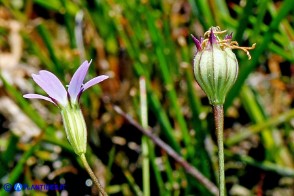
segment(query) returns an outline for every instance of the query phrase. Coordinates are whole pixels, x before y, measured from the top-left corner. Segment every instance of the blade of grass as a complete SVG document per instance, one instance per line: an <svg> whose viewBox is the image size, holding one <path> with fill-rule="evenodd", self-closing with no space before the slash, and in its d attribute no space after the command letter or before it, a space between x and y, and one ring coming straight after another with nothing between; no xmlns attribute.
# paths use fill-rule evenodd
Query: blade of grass
<svg viewBox="0 0 294 196"><path fill-rule="evenodd" d="M151 142L147 142L149 143L149 150L150 148L149 154L150 160L154 173L156 180L156 184L158 187L159 191L159 195L170 195L171 193L171 192L167 190L162 176L158 165L156 162L157 157L155 155L155 150L154 146Z"/></svg>
<svg viewBox="0 0 294 196"><path fill-rule="evenodd" d="M259 60L259 58L262 54L267 48L273 37L274 33L278 30L280 22L282 21L293 8L293 1L291 0L284 0L279 11L270 24L268 30L263 37L263 38L262 42L257 45L256 49L252 51L252 57L251 61L246 63L242 66L240 67L239 76L235 84L229 93L226 100L226 105L225 103L226 108L230 105L234 99L239 93L241 89L241 87L244 83L248 76L254 69L258 64ZM242 64L244 63L239 63Z"/></svg>
<svg viewBox="0 0 294 196"><path fill-rule="evenodd" d="M163 134L169 142L174 149L179 153L180 151L180 147L176 140L175 139L174 133L171 125L168 119L168 117L159 100L152 89L150 80L149 79L149 72L144 69L145 65L140 63L139 64L140 60L139 60L136 52L141 50L135 46L139 46L139 44L134 44L129 38L121 25L119 17L118 19L117 17L114 21L116 25L118 33L121 37L124 42L125 45L127 50L130 55L135 61L133 65L133 67L135 71L138 76L145 76L146 79L147 95L148 102L150 102L150 105L160 124L161 125Z"/></svg>
<svg viewBox="0 0 294 196"><path fill-rule="evenodd" d="M267 161L260 162L249 156L244 155L240 155L234 154L230 151L226 150L225 152L225 156L234 159L239 160L245 163L256 167L261 169L265 171L270 171L278 174L283 176L294 177L294 172L293 168L288 167L284 167L280 165L275 164L271 162Z"/></svg>
<svg viewBox="0 0 294 196"><path fill-rule="evenodd" d="M160 33L156 27L155 25L156 21L155 17L152 15L148 13L148 9L147 11L147 16L148 20L147 21L146 20L148 29L149 29L152 42L155 48L155 52L157 56L159 65L159 67L162 79L167 91L167 94L171 103L171 107L173 108L175 116L176 119L179 124L180 130L182 134L183 140L188 152L188 157L192 158L194 154L194 150L191 145L191 141L189 132L179 105L174 87L174 85L170 76L171 76L165 56L162 50L163 48L162 38L160 37Z"/></svg>
<svg viewBox="0 0 294 196"><path fill-rule="evenodd" d="M253 135L261 132L262 131L272 127L278 126L283 123L290 121L293 117L294 119L294 110L290 110L290 111L283 113L282 114L275 117L273 117L262 122L254 125L252 125L246 128L243 128L241 131L234 135L226 139L225 144L229 147L234 145L244 140Z"/></svg>
<svg viewBox="0 0 294 196"><path fill-rule="evenodd" d="M125 113L117 106L115 106L114 109L117 113L121 115L126 119L135 127L145 135L149 137L152 141L162 149L186 170L186 172L192 176L196 179L204 186L214 195L218 195L218 190L216 186L211 182L205 176L194 167L191 165L178 154L168 145L155 135L152 132L152 130L146 130L139 125L138 123Z"/></svg>
<svg viewBox="0 0 294 196"><path fill-rule="evenodd" d="M39 34L42 38L46 47L47 47L50 58L53 62L55 66L54 67L55 69L53 70L51 70L61 76L62 75L64 75L64 70L62 67L61 63L60 63L58 58L55 52L54 43L53 45L52 37L48 30L42 22L40 22L37 26L37 30Z"/></svg>
<svg viewBox="0 0 294 196"><path fill-rule="evenodd" d="M236 30L235 36L234 36L236 41L240 44L242 43L242 36L245 30L246 29L249 22L249 17L252 14L253 10L253 6L255 2L256 1L247 1L245 8L242 9L242 12L239 17L241 17L237 20L239 21L238 24L239 24Z"/></svg>
<svg viewBox="0 0 294 196"><path fill-rule="evenodd" d="M69 5L67 0L60 0L61 3L64 8L65 11L63 15L64 15L64 20L67 32L69 36L70 47L72 48L76 48L76 45L74 31L75 33L74 28L74 19L72 15L68 12L69 8L68 10L68 5Z"/></svg>
<svg viewBox="0 0 294 196"><path fill-rule="evenodd" d="M11 14L12 12L13 17L19 21L23 21L22 22L26 20L26 16L18 9L14 9L12 5L11 6L11 1L9 0L3 0L0 2L4 4L4 8L7 8L8 9Z"/></svg>
<svg viewBox="0 0 294 196"><path fill-rule="evenodd" d="M184 77L187 83L187 97L192 113L192 124L195 131L195 138L192 138L193 146L197 149L205 149L205 139L207 136L207 121L201 120L200 117L205 110L202 105L200 98L196 96L195 89L195 82L192 68L189 67L189 63L185 63L190 61L190 53L187 46L187 42L182 42L181 49L183 61ZM211 179L212 175L211 174L211 161L206 150L200 150L195 152L195 156L191 161L207 178ZM199 187L199 195L205 195L210 194L203 187L199 186L199 183L194 183L189 180L189 182L193 187L195 186Z"/></svg>
<svg viewBox="0 0 294 196"><path fill-rule="evenodd" d="M289 30L289 25L288 23L285 19L282 24L282 28L279 28L279 32L275 33L273 37L273 41L269 44L268 48L270 51L275 53L292 62L294 58L293 56L294 48L290 46L292 41L291 37L294 37L294 33L290 33L294 31ZM269 31L269 27L263 23L258 26L259 31L257 32L260 34L256 34L254 30L246 29L244 33L248 35L249 38L252 43L256 42L258 43L260 42L258 41L263 39L263 35L260 35L261 31L263 34ZM255 24L259 22L257 17L252 16L248 16L251 25L255 26ZM242 14L242 8L240 7L236 7L235 9L238 14Z"/></svg>
<svg viewBox="0 0 294 196"><path fill-rule="evenodd" d="M167 178L167 182L165 186L167 190L168 190L173 193L174 193L175 189L174 191L174 186L177 182L177 180L173 174L173 170L170 162L168 159L168 155L164 152L162 154L162 160L164 168Z"/></svg>
<svg viewBox="0 0 294 196"><path fill-rule="evenodd" d="M112 30L112 32L117 32L123 42L123 45L126 49L128 53L132 58L135 61L133 66L136 74L139 76L145 76L146 80L147 94L147 98L151 108L156 116L160 124L163 136L165 137L177 152L180 152L180 147L175 139L172 128L169 121L167 116L161 105L158 98L153 90L152 91L151 83L149 79L149 74L148 65L142 63L137 51L142 51L142 49L138 48L142 44L138 42L141 42L145 44L146 41L143 36L145 32L141 30L140 21L137 16L134 21L137 21L137 23L131 25L132 29L137 33L132 36L132 39L130 39L130 36L121 22L123 19L119 17L119 14L117 18L116 16L113 21L112 19L109 24L106 24L111 27L114 26L117 28ZM152 167L154 171L156 179L156 183L159 188L161 193L165 195L170 193L166 189L164 184L162 175L155 161L156 157L153 150L149 150ZM110 9L112 6L101 6L100 9ZM109 12L111 10L101 10L99 13ZM93 14L92 17L100 18L97 16L97 12L95 12L95 17ZM96 23L98 29L102 24ZM140 11L139 5L136 10ZM112 22L115 22L116 25L112 25ZM137 32L142 32L138 34Z"/></svg>
<svg viewBox="0 0 294 196"><path fill-rule="evenodd" d="M71 0L66 0L63 2L67 5L65 6L63 6L62 2L59 0L52 0L48 1L40 0L33 0L35 4L37 4L49 10L54 11L61 13L67 12L69 15L74 16L78 9L76 2L70 1Z"/></svg>
<svg viewBox="0 0 294 196"><path fill-rule="evenodd" d="M194 12L199 14L195 16L199 19L204 29L209 29L210 27L215 25L215 21L211 12L210 5L209 7L208 1L204 0L194 0L192 4L196 3L194 4L197 5L193 8L197 8L197 12Z"/></svg>
<svg viewBox="0 0 294 196"><path fill-rule="evenodd" d="M141 143L142 149L143 163L142 167L143 189L143 195L145 196L149 196L150 194L150 168L149 161L150 163L149 156L149 147L148 138L145 136L143 136L142 139L142 145ZM147 128L148 126L148 121L147 102L146 87L146 83L144 77L141 77L139 81L140 91L140 107L141 113L140 111L141 123L143 128Z"/></svg>
<svg viewBox="0 0 294 196"><path fill-rule="evenodd" d="M12 133L8 139L6 148L3 148L2 140L1 143L1 148L3 149L7 149L2 153L0 155L0 166L1 164L0 171L0 179L9 172L9 164L14 159L17 152L17 145L14 145L19 142L19 138L13 134ZM4 141L4 138L3 139Z"/></svg>
<svg viewBox="0 0 294 196"><path fill-rule="evenodd" d="M43 67L46 68L49 70L54 70L54 64L51 60L51 59L47 57L44 53L44 52L37 43L32 39L34 39L33 37L26 34L23 34L23 37L26 43L28 43L29 50L32 50L32 53L36 55L39 59L40 60L42 65L46 65Z"/></svg>
<svg viewBox="0 0 294 196"><path fill-rule="evenodd" d="M40 0L34 0L34 4L35 3L49 10L59 11L62 6L60 1L58 0L52 0L48 1Z"/></svg>
<svg viewBox="0 0 294 196"><path fill-rule="evenodd" d="M45 128L46 127L46 123L40 116L36 111L36 110L29 105L27 101L23 98L21 93L13 86L10 84L3 78L1 72L0 74L0 79L3 83L5 89L9 96L15 98L16 103L17 103L20 107L34 122L37 126L41 128Z"/></svg>
<svg viewBox="0 0 294 196"><path fill-rule="evenodd" d="M150 103L162 128L163 128L164 134L164 135L169 142L173 148L174 149L179 153L181 152L180 149L181 149L179 145L175 139L173 132L173 130L168 119L167 115L161 105L158 99L153 93L151 89L149 88L147 91L150 97L148 97L148 100L150 100ZM148 89L148 86L147 87Z"/></svg>
<svg viewBox="0 0 294 196"><path fill-rule="evenodd" d="M127 180L131 186L131 187L137 196L143 196L143 193L138 185L137 185L135 180L131 174L128 170L124 169L123 172Z"/></svg>
<svg viewBox="0 0 294 196"><path fill-rule="evenodd" d="M252 38L253 42L257 42L258 39L255 36L259 35L261 30L261 26L263 25L263 21L267 10L267 5L269 4L270 0L262 0L257 2L258 4L257 8L258 10L256 20L257 21L253 23L254 25L252 34Z"/></svg>
<svg viewBox="0 0 294 196"><path fill-rule="evenodd" d="M291 158L290 159L291 156L288 151L283 144L276 142L280 140L276 138L278 138L283 137L278 133L274 134L272 129L264 129L261 133L262 139L262 143L265 147L267 160L274 161L279 164L287 166L292 166L293 164ZM267 118L264 111L263 112L262 107L258 102L252 91L245 85L244 85L242 90L240 96L242 100L242 103L245 109L250 116L253 122L257 123L261 123L265 121L266 121Z"/></svg>
<svg viewBox="0 0 294 196"><path fill-rule="evenodd" d="M29 147L27 151L24 152L24 153L19 160L16 165L10 173L6 182L7 183L13 184L12 185L16 183L21 174L23 174L24 167L27 161L31 156L39 147L40 139L42 137L40 137L35 141L34 141L30 147ZM0 195L5 196L10 194L4 190L6 189L1 189L0 191Z"/></svg>

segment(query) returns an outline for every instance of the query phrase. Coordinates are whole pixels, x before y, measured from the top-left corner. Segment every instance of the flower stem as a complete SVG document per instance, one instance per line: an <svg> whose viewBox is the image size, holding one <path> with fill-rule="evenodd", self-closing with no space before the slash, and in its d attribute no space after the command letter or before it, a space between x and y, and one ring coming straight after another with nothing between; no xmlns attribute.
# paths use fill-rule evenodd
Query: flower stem
<svg viewBox="0 0 294 196"><path fill-rule="evenodd" d="M91 178L94 182L94 183L97 187L102 196L107 196L107 194L104 190L104 189L98 179L94 174L88 163L86 159L85 154L81 154L80 157L84 166L86 169Z"/></svg>
<svg viewBox="0 0 294 196"><path fill-rule="evenodd" d="M147 137L143 135L142 140L142 153L143 159L142 163L143 191L144 196L150 196L150 166L149 153L150 155L149 148L149 141ZM141 123L143 128L148 128L148 113L147 102L146 85L146 81L144 77L140 77L139 86L140 84L140 108L141 112L140 113L141 119Z"/></svg>
<svg viewBox="0 0 294 196"><path fill-rule="evenodd" d="M225 183L224 164L224 152L223 137L224 119L224 114L223 105L213 105L214 118L216 130L217 137L218 151L219 172L219 196L224 196L225 194Z"/></svg>

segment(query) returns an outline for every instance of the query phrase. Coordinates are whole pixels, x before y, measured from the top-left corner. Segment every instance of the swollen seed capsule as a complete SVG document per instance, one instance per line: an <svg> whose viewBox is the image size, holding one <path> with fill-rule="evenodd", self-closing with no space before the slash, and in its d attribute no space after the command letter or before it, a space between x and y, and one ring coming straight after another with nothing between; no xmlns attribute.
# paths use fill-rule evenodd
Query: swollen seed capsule
<svg viewBox="0 0 294 196"><path fill-rule="evenodd" d="M254 45L251 47L245 48L239 47L236 42L231 42L232 34L227 34L222 41L218 36L226 31L222 31L217 27L211 27L209 31L204 34L204 39L202 38L199 40L192 35L193 40L196 46L197 50L196 54L194 58L194 73L196 80L202 89L208 97L209 101L211 105L223 105L227 94L236 81L238 74L238 62L235 55L232 51L232 49L241 49L247 52L250 58L248 50L252 49L256 46Z"/></svg>

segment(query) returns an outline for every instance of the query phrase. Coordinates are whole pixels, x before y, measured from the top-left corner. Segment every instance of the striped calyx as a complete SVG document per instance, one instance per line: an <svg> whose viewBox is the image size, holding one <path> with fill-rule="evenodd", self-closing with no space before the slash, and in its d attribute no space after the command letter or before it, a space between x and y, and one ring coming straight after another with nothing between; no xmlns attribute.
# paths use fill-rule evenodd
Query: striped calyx
<svg viewBox="0 0 294 196"><path fill-rule="evenodd" d="M196 46L197 50L196 54L194 58L194 73L196 80L202 89L208 97L209 101L211 105L223 105L225 101L226 96L228 92L234 84L237 78L238 74L238 62L235 55L232 51L231 43L232 34L226 35L223 40L217 36L225 32L220 30L219 27L211 27L204 35L204 37L199 40L192 35L193 40Z"/></svg>
<svg viewBox="0 0 294 196"><path fill-rule="evenodd" d="M74 150L75 153L80 156L81 155L86 153L87 139L87 131L85 122L81 109L80 110L78 103L73 106L69 105L65 107L63 107L61 111L62 117L63 122L68 140Z"/></svg>

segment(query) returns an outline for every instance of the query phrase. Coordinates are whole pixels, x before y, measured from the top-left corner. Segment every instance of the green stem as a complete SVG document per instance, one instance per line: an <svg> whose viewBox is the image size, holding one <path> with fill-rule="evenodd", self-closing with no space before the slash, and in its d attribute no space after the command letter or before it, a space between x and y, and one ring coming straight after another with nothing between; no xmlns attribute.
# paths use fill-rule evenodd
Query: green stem
<svg viewBox="0 0 294 196"><path fill-rule="evenodd" d="M150 168L149 151L148 138L145 136L143 136L142 139L142 148L143 162L142 166L143 186L143 192L144 196L150 196ZM139 84L140 86L140 107L141 111L140 113L141 119L141 123L143 128L148 128L148 117L147 100L146 85L146 81L144 77L141 77L140 80Z"/></svg>
<svg viewBox="0 0 294 196"><path fill-rule="evenodd" d="M217 137L218 151L219 172L219 194L220 196L224 196L225 194L225 183L224 164L224 154L223 135L224 118L224 114L223 105L214 105L213 108L215 124Z"/></svg>
<svg viewBox="0 0 294 196"><path fill-rule="evenodd" d="M104 189L98 179L97 177L96 179L96 177L89 165L86 159L85 154L81 154L80 157L84 166L91 178L94 182L94 183L97 187L102 196L107 196L107 194L104 190Z"/></svg>

